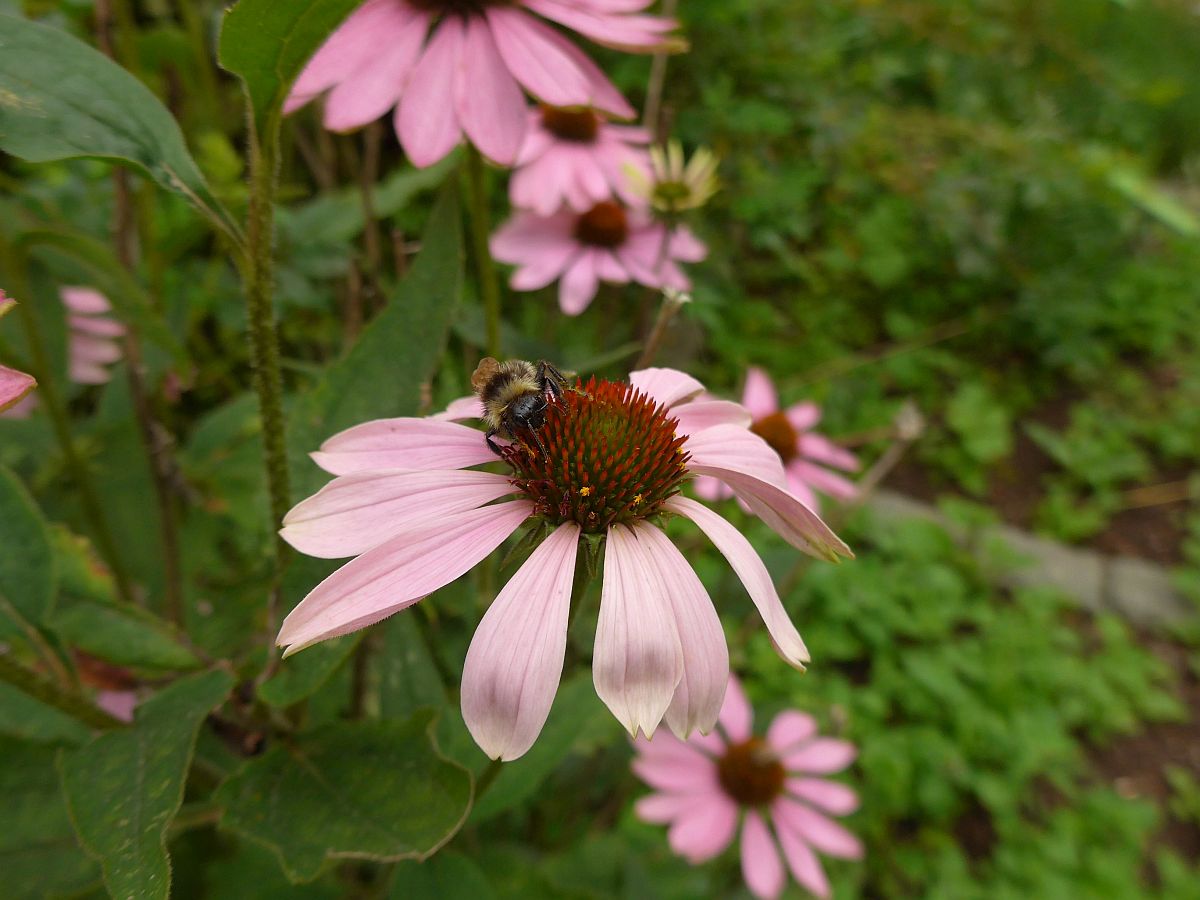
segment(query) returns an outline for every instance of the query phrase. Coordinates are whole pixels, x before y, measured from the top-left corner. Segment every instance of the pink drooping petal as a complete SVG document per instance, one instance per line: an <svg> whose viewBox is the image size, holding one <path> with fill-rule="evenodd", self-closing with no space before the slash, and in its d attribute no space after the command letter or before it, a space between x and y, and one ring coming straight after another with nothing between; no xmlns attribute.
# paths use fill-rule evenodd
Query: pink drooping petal
<svg viewBox="0 0 1200 900"><path fill-rule="evenodd" d="M319 451L310 454L319 467L334 475L343 475L366 471L394 469L424 470L462 468L494 461L497 457L488 449L481 432L452 422L409 417L370 421L353 427L326 440Z"/></svg>
<svg viewBox="0 0 1200 900"><path fill-rule="evenodd" d="M657 793L644 796L635 802L634 812L640 820L653 824L667 824L676 819L687 815L694 809L706 803L713 796L721 796L717 792L688 793Z"/></svg>
<svg viewBox="0 0 1200 900"><path fill-rule="evenodd" d="M591 302L599 286L599 278L596 266L595 250L588 250L576 257L562 276L559 287L559 305L564 314L575 316L583 312Z"/></svg>
<svg viewBox="0 0 1200 900"><path fill-rule="evenodd" d="M456 111L455 86L463 56L464 30L460 17L451 16L442 19L417 64L404 91L396 110L395 127L400 142L413 165L419 168L431 166L449 153L460 141L462 130Z"/></svg>
<svg viewBox="0 0 1200 900"><path fill-rule="evenodd" d="M816 425L821 420L821 411L818 405L810 401L805 401L786 408L785 414L789 422L797 432L804 432Z"/></svg>
<svg viewBox="0 0 1200 900"><path fill-rule="evenodd" d="M779 410L779 403L777 394L769 375L762 369L758 367L750 367L747 371L746 380L743 392L742 403L750 412L755 419L762 418Z"/></svg>
<svg viewBox="0 0 1200 900"><path fill-rule="evenodd" d="M477 508L514 492L511 482L501 475L471 470L444 470L408 471L358 472L337 478L314 495L301 502L285 516L280 534L289 544L302 553L319 558L342 558L364 553L402 531L416 530L444 515Z"/></svg>
<svg viewBox="0 0 1200 900"><path fill-rule="evenodd" d="M635 774L654 789L671 793L702 794L717 793L721 791L717 777L717 767L713 759L697 751L689 753L651 755L639 754L631 764ZM656 740L666 735L660 735Z"/></svg>
<svg viewBox="0 0 1200 900"><path fill-rule="evenodd" d="M665 45L665 34L677 26L674 21L658 17L629 15L614 16L592 11L577 5L560 2L556 0L524 0L524 5L546 17L599 43L621 50L637 52L657 49Z"/></svg>
<svg viewBox="0 0 1200 900"><path fill-rule="evenodd" d="M666 508L690 519L701 529L726 558L745 587L764 622L779 653L790 664L802 670L810 659L807 648L783 607L766 567L747 539L726 520L700 503L685 497L675 496L665 504Z"/></svg>
<svg viewBox="0 0 1200 900"><path fill-rule="evenodd" d="M73 331L81 334L104 338L119 338L127 332L123 324L106 316L86 315L68 315L67 320L69 328Z"/></svg>
<svg viewBox="0 0 1200 900"><path fill-rule="evenodd" d="M561 525L537 547L492 603L478 626L467 653L462 676L461 703L464 720L476 743L493 759L510 760L520 757L530 748L546 723L561 676L564 662L571 595L580 528L571 522Z"/></svg>
<svg viewBox="0 0 1200 900"><path fill-rule="evenodd" d="M489 247L494 257L501 262L523 265L543 265L546 257L553 257L563 261L569 256L579 250L580 244L571 236L577 216L569 212L546 217L519 211L503 224L490 238Z"/></svg>
<svg viewBox="0 0 1200 900"><path fill-rule="evenodd" d="M653 740L638 738L634 743L634 749L639 755L648 759L673 764L683 761L711 760L725 751L727 744L718 732L714 732L709 735L695 735L685 741L677 738L669 732L660 731Z"/></svg>
<svg viewBox="0 0 1200 900"><path fill-rule="evenodd" d="M445 516L422 530L402 533L341 567L317 586L285 619L276 641L290 654L316 642L361 629L405 608L465 573L502 543L532 512L532 504L519 500Z"/></svg>
<svg viewBox="0 0 1200 900"><path fill-rule="evenodd" d="M799 450L801 455L808 459L828 465L846 471L857 471L861 465L855 455L822 435L809 433L799 435Z"/></svg>
<svg viewBox="0 0 1200 900"><path fill-rule="evenodd" d="M346 131L361 127L381 117L397 103L420 56L429 23L429 14L413 9L405 4L394 4L400 17L386 24L391 33L387 42L345 74L330 93L325 103L324 125L331 130Z"/></svg>
<svg viewBox="0 0 1200 900"><path fill-rule="evenodd" d="M673 851L694 865L702 863L718 855L728 847L735 836L738 818L738 807L732 799L722 794L714 793L706 796L675 819L668 831L668 841Z"/></svg>
<svg viewBox="0 0 1200 900"><path fill-rule="evenodd" d="M794 797L805 801L834 815L848 815L857 810L859 803L858 795L854 790L844 784L820 778L789 778L785 784L786 790Z"/></svg>
<svg viewBox="0 0 1200 900"><path fill-rule="evenodd" d="M661 405L671 408L702 393L705 387L697 380L688 374L674 369L661 367L653 367L630 372L629 383Z"/></svg>
<svg viewBox="0 0 1200 900"><path fill-rule="evenodd" d="M514 162L524 138L528 117L525 97L500 55L486 20L473 16L467 18L461 69L457 77L455 99L458 118L464 131L485 157L500 165L508 166Z"/></svg>
<svg viewBox="0 0 1200 900"><path fill-rule="evenodd" d="M817 732L817 721L809 714L793 710L785 710L777 715L768 728L766 739L771 748L778 754L784 754L812 738Z"/></svg>
<svg viewBox="0 0 1200 900"><path fill-rule="evenodd" d="M709 596L693 569L677 548L663 532L645 521L634 530L647 572L659 582L658 588L671 608L683 655L683 673L665 717L672 733L684 740L696 730L707 735L715 726L729 680L728 649L720 620Z"/></svg>
<svg viewBox="0 0 1200 900"><path fill-rule="evenodd" d="M134 720L134 712L138 703L138 697L136 691L128 689L115 690L111 689L102 689L96 693L96 705L103 710L121 721L129 723Z"/></svg>
<svg viewBox="0 0 1200 900"><path fill-rule="evenodd" d="M805 479L800 468L794 459L787 467L786 471L788 488L796 499L815 513L819 514L821 508L819 498Z"/></svg>
<svg viewBox="0 0 1200 900"><path fill-rule="evenodd" d="M816 774L828 774L841 771L851 764L857 755L857 748L850 742L833 738L817 738L785 754L782 759L785 767L792 771Z"/></svg>
<svg viewBox="0 0 1200 900"><path fill-rule="evenodd" d="M72 382L84 385L100 385L108 383L111 379L109 371L101 365L74 360L69 363L68 374Z"/></svg>
<svg viewBox="0 0 1200 900"><path fill-rule="evenodd" d="M669 606L655 590L653 577L645 571L633 531L619 524L609 529L606 546L601 604L598 618L592 669L597 693L633 737L640 731L651 738L669 705L683 674L683 658L679 639Z"/></svg>
<svg viewBox="0 0 1200 900"><path fill-rule="evenodd" d="M696 466L733 470L783 489L787 486L786 472L778 453L758 435L745 428L729 425L719 425L690 435L685 447L690 453Z"/></svg>
<svg viewBox="0 0 1200 900"><path fill-rule="evenodd" d="M676 435L692 434L719 425L731 425L741 428L748 428L751 423L751 415L742 405L728 401L702 399L672 407L670 415L678 420Z"/></svg>
<svg viewBox="0 0 1200 900"><path fill-rule="evenodd" d="M36 387L36 380L31 376L13 369L0 365L0 411L11 409Z"/></svg>
<svg viewBox="0 0 1200 900"><path fill-rule="evenodd" d="M780 796L772 805L772 815L778 829L789 831L819 851L840 858L857 859L863 855L863 847L858 838L838 823L798 802Z"/></svg>
<svg viewBox="0 0 1200 900"><path fill-rule="evenodd" d="M738 679L731 676L720 714L720 724L731 743L740 743L748 740L752 737L753 710Z"/></svg>
<svg viewBox="0 0 1200 900"><path fill-rule="evenodd" d="M784 857L793 876L799 884L817 897L826 898L831 896L830 885L818 858L811 847L789 829L776 823L776 832Z"/></svg>
<svg viewBox="0 0 1200 900"><path fill-rule="evenodd" d="M477 395L471 395L455 399L443 411L427 417L434 420L445 421L460 421L480 418L483 413L482 403Z"/></svg>
<svg viewBox="0 0 1200 900"><path fill-rule="evenodd" d="M348 16L308 62L293 85L284 106L284 113L289 114L309 102L365 65L398 36L398 29L403 27L406 4L397 3L393 0L369 0Z"/></svg>
<svg viewBox="0 0 1200 900"><path fill-rule="evenodd" d="M669 253L672 258L680 261L693 263L703 261L708 256L708 247L685 226L677 226L671 233L669 248Z"/></svg>
<svg viewBox="0 0 1200 900"><path fill-rule="evenodd" d="M60 288L60 296L64 304L71 313L86 315L98 315L107 313L111 311L111 304L105 296L95 289L77 286L68 286Z"/></svg>
<svg viewBox="0 0 1200 900"><path fill-rule="evenodd" d="M793 460L789 466L790 470L795 471L800 479L814 489L833 497L844 499L852 499L858 495L858 490L854 483L820 466L800 460Z"/></svg>
<svg viewBox="0 0 1200 900"><path fill-rule="evenodd" d="M86 335L72 335L69 342L69 351L72 361L84 364L103 365L117 362L122 356L120 345L111 339L94 337Z"/></svg>
<svg viewBox="0 0 1200 900"><path fill-rule="evenodd" d="M710 502L716 502L733 497L732 489L717 479L707 476L698 476L691 481L694 492L699 497Z"/></svg>
<svg viewBox="0 0 1200 900"><path fill-rule="evenodd" d="M741 836L741 864L743 876L749 889L755 896L764 900L773 900L781 894L786 880L782 861L768 827L756 811L747 810Z"/></svg>

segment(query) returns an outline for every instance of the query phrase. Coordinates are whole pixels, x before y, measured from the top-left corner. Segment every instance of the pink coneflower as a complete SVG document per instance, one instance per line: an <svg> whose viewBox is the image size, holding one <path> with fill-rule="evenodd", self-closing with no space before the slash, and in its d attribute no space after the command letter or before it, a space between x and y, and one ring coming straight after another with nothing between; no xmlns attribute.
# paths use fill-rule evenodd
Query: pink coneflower
<svg viewBox="0 0 1200 900"><path fill-rule="evenodd" d="M679 487L690 475L705 474L727 481L792 545L833 561L850 552L823 522L788 493L779 457L746 427L749 417L737 403L696 399L704 387L685 373L665 368L634 372L630 384L594 380L549 404L537 441L515 440L503 453L507 475L471 468L498 461L479 431L441 418L404 418L367 422L330 438L312 458L336 479L287 514L281 534L296 550L322 558L356 557L315 588L286 618L277 640L289 653L379 621L409 606L470 570L525 524L542 540L484 614L467 653L462 680L462 710L467 726L483 750L492 758L515 759L529 748L545 723L562 671L573 581L580 544L605 543L602 594L592 667L596 691L631 734L652 734L662 719L680 736L713 728L727 683L728 657L721 625L707 593L687 561L657 524L667 515L681 516L698 525L731 564L760 612L780 654L800 668L809 656L756 551L734 527L700 503L678 495ZM443 416L479 413L479 407L460 402Z"/></svg>
<svg viewBox="0 0 1200 900"><path fill-rule="evenodd" d="M0 365L0 412L12 409L25 398L36 386L37 382L33 377L25 373ZM0 319L15 308L16 302L6 296L4 291L0 289Z"/></svg>
<svg viewBox="0 0 1200 900"><path fill-rule="evenodd" d="M653 220L645 210L629 209L614 201L601 201L582 214L565 211L547 217L528 212L518 212L491 237L491 249L495 259L518 266L509 282L514 289L531 292L559 279L559 306L567 315L578 315L591 303L601 281L612 283L636 282L651 287L689 291L691 284L676 262L698 262L707 255L707 247L683 225L667 230L666 226Z"/></svg>
<svg viewBox="0 0 1200 900"><path fill-rule="evenodd" d="M645 201L632 189L631 175L649 179L648 133L642 128L612 124L590 108L564 109L544 106L530 113L530 125L509 184L510 199L515 207L550 216L564 207L582 214L601 201L617 198L629 206L645 205Z"/></svg>
<svg viewBox="0 0 1200 900"><path fill-rule="evenodd" d="M715 857L732 844L741 818L740 856L743 876L750 891L759 898L777 898L787 882L781 854L796 881L818 897L828 897L831 890L815 851L842 858L859 859L864 849L856 837L826 815L848 815L858 807L857 793L845 785L818 776L842 771L855 759L856 749L847 741L818 737L814 718L793 709L778 714L762 739L752 733L753 712L736 679L731 678L719 716L720 731L683 742L668 734L635 741L634 773L658 792L638 800L636 814L648 823L669 824L668 839L673 850L695 865Z"/></svg>
<svg viewBox="0 0 1200 900"><path fill-rule="evenodd" d="M775 388L769 376L761 368L751 367L747 373L742 403L754 418L750 428L777 451L784 463L789 488L804 504L815 510L820 510L817 491L842 500L853 499L859 491L852 482L828 470L826 466L852 472L858 470L859 462L855 455L823 436L811 430L821 419L821 408L813 402L802 402L781 410ZM698 479L694 488L703 499L716 500L730 496L729 490L714 479Z"/></svg>
<svg viewBox="0 0 1200 900"><path fill-rule="evenodd" d="M112 378L107 366L120 360L122 353L119 340L125 333L125 327L109 315L112 308L108 299L98 291L85 287L71 286L60 289L60 296L67 310L69 373L71 380L79 384L96 385L107 383Z"/></svg>
<svg viewBox="0 0 1200 900"><path fill-rule="evenodd" d="M652 51L674 43L668 34L676 25L672 20L637 13L652 0L367 0L340 26L314 56L297 79L284 110L293 111L328 90L324 125L333 130L350 130L371 122L395 106L395 130L413 165L425 167L441 159L466 136L488 159L510 166L519 151L528 124L523 88L542 102L563 107L590 106L626 119L635 113L598 67L564 36L531 13L539 15L605 45L632 51Z"/></svg>

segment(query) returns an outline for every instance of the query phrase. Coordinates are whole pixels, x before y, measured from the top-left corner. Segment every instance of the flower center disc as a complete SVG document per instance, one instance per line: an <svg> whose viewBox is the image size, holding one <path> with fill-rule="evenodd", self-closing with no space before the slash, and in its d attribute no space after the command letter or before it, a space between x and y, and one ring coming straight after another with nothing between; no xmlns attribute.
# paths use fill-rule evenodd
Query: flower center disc
<svg viewBox="0 0 1200 900"><path fill-rule="evenodd" d="M752 738L744 742L730 745L723 756L717 762L719 783L726 793L742 806L762 806L774 800L782 791L786 776L785 769L764 741L758 738Z"/></svg>
<svg viewBox="0 0 1200 900"><path fill-rule="evenodd" d="M624 243L628 234L628 224L626 212L621 205L613 201L602 201L580 216L575 227L575 236L581 243L608 248L617 247Z"/></svg>
<svg viewBox="0 0 1200 900"><path fill-rule="evenodd" d="M599 118L592 110L584 108L560 108L543 105L540 107L542 125L548 131L563 140L581 143L593 143L598 133Z"/></svg>
<svg viewBox="0 0 1200 900"><path fill-rule="evenodd" d="M564 392L561 398L547 404L544 423L533 436L523 434L505 451L504 458L514 469L513 482L534 502L536 513L556 525L571 521L578 523L586 533L603 533L612 523L631 523L657 513L667 499L676 493L686 476L688 455L681 449L685 437L675 435L676 420L667 417L666 410L631 385L595 379Z"/></svg>
<svg viewBox="0 0 1200 900"><path fill-rule="evenodd" d="M750 430L765 440L780 456L785 464L796 456L798 451L798 435L791 423L783 412L775 412L753 422Z"/></svg>

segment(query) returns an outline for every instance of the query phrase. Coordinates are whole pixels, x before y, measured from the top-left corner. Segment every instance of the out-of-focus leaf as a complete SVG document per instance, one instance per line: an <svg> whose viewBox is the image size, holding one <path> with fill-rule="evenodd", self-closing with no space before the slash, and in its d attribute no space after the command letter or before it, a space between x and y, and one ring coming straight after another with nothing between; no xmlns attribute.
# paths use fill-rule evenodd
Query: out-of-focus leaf
<svg viewBox="0 0 1200 900"><path fill-rule="evenodd" d="M34 742L50 744L61 743L78 744L89 738L90 732L75 719L58 710L43 704L21 691L5 683L0 683L0 734Z"/></svg>
<svg viewBox="0 0 1200 900"><path fill-rule="evenodd" d="M418 900L422 898L436 898L440 900L491 900L495 895L482 869L468 857L452 852L442 852L423 862L407 861L397 866L390 894L391 900Z"/></svg>
<svg viewBox="0 0 1200 900"><path fill-rule="evenodd" d="M430 713L421 713L404 722L381 721L334 724L273 747L223 783L215 796L225 810L222 826L274 849L288 877L298 882L315 879L328 859L355 858L388 861L426 858L460 828L470 806L472 787L469 772L442 757L430 741Z"/></svg>
<svg viewBox="0 0 1200 900"><path fill-rule="evenodd" d="M167 828L180 805L198 730L206 715L226 697L232 685L232 677L221 670L189 676L162 690L139 707L133 727L105 733L79 749L63 752L59 760L63 788L74 826L87 851L101 863L106 886L113 897L162 898L169 897L170 869L165 840Z"/></svg>
<svg viewBox="0 0 1200 900"><path fill-rule="evenodd" d="M269 850L252 842L239 842L233 855L219 858L205 868L204 879L208 896L225 900L338 900L345 897L344 886L339 886L335 879L329 878L310 884L298 885L289 882L281 871L277 861Z"/></svg>
<svg viewBox="0 0 1200 900"><path fill-rule="evenodd" d="M9 620L9 607L29 623L40 624L49 612L54 599L57 582L57 568L48 530L42 515L17 478L6 469L0 467L0 619Z"/></svg>
<svg viewBox="0 0 1200 900"><path fill-rule="evenodd" d="M16 900L41 900L45 897L79 891L99 880L96 866L80 848L73 833L55 769L53 755L47 747L0 737L0 856L4 896Z"/></svg>
<svg viewBox="0 0 1200 900"><path fill-rule="evenodd" d="M211 191L187 149L179 126L161 102L136 78L96 50L59 29L0 14L0 149L28 161L41 162L78 157L96 157L120 161L142 170L164 188L183 195L213 221L233 235L238 229Z"/></svg>
<svg viewBox="0 0 1200 900"><path fill-rule="evenodd" d="M271 121L278 116L291 85L309 59L342 20L359 4L362 0L310 0L304 3L295 3L290 0L242 0L224 16L219 41L219 59L221 66L243 79L252 104L255 122L260 135L265 133Z"/></svg>
<svg viewBox="0 0 1200 900"><path fill-rule="evenodd" d="M416 616L420 615L420 610L414 609L403 615L394 616L381 626L383 633L383 650L376 656L380 677L380 695L381 715L386 718L406 718L422 707L440 707L446 702L445 689L433 660L421 636Z"/></svg>
<svg viewBox="0 0 1200 900"><path fill-rule="evenodd" d="M63 601L49 620L49 627L65 641L99 658L119 665L170 671L196 669L201 663L194 654L179 642L170 626L148 613L135 607L114 604L110 605L88 601Z"/></svg>
<svg viewBox="0 0 1200 900"><path fill-rule="evenodd" d="M463 251L457 185L451 179L439 196L423 238L423 248L412 269L386 307L364 331L348 354L330 367L318 384L295 402L289 414L288 443L295 491L302 496L313 492L326 478L306 456L333 433L358 423L380 417L417 414L423 384L428 382L443 351L449 326L462 292Z"/></svg>

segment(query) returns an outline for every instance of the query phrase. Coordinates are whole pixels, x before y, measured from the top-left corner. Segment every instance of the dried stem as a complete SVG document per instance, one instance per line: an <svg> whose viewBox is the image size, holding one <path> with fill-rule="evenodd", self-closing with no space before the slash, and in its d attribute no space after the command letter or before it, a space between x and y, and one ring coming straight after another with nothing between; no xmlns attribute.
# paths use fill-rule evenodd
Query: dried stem
<svg viewBox="0 0 1200 900"><path fill-rule="evenodd" d="M662 294L662 302L656 320L640 354L634 366L635 370L647 367L653 360L665 337L668 327L680 308L692 299L689 294L665 288Z"/></svg>

